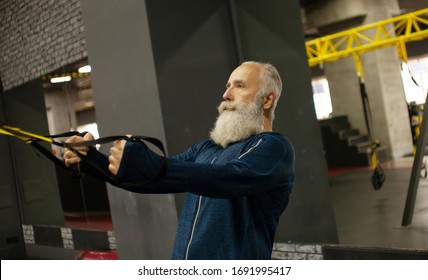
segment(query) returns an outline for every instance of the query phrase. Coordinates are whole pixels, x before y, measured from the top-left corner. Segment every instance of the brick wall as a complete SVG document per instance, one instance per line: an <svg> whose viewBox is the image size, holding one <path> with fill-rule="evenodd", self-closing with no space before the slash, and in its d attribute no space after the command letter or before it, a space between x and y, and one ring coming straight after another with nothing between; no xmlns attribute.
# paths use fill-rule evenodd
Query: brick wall
<svg viewBox="0 0 428 280"><path fill-rule="evenodd" d="M114 231L85 230L83 229L74 229L62 227L50 226L46 226L22 225L25 243L28 244L35 244L48 246L59 247L66 249L88 250L101 251L116 250L116 241ZM272 258L274 260L322 260L323 258L322 245L316 244L303 244L281 243L274 243ZM98 242L92 242L88 244L87 240L95 240Z"/></svg>
<svg viewBox="0 0 428 280"><path fill-rule="evenodd" d="M33 244L61 248L65 249L105 251L114 250L116 249L116 239L113 231L109 231L90 229L83 229L54 226L24 225L22 225L24 240L26 244Z"/></svg>
<svg viewBox="0 0 428 280"><path fill-rule="evenodd" d="M18 86L26 82L40 77L61 67L84 58L87 54L80 0L42 0L38 1L28 0L0 0L0 76L5 90Z"/></svg>
<svg viewBox="0 0 428 280"><path fill-rule="evenodd" d="M322 245L316 244L306 244L284 243L274 243L272 255L272 259L281 260L322 260L323 258Z"/></svg>

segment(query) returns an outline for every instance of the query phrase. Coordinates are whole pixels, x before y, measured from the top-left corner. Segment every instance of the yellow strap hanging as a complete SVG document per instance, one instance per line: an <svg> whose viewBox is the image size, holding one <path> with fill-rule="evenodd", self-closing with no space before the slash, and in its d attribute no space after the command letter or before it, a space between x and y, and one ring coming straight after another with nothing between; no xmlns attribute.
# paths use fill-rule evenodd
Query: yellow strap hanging
<svg viewBox="0 0 428 280"><path fill-rule="evenodd" d="M364 81L364 74L362 66L361 58L359 54L358 53L354 53L353 57L354 57L355 64L357 73L361 80Z"/></svg>
<svg viewBox="0 0 428 280"><path fill-rule="evenodd" d="M0 125L0 133L18 138L23 141L26 142L33 141L31 140L36 139L51 143L54 141L50 138L33 133L25 131L19 128L6 125Z"/></svg>
<svg viewBox="0 0 428 280"><path fill-rule="evenodd" d="M18 138L23 141L26 142L28 141L28 138L25 138L14 134L9 132L10 131L5 130L1 128L0 129L0 134L4 134L5 135L14 137Z"/></svg>

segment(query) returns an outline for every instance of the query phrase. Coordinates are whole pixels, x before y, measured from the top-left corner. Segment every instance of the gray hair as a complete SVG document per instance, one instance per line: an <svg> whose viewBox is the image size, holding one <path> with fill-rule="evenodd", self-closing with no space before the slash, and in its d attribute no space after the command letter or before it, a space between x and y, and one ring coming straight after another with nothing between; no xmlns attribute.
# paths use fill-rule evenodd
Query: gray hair
<svg viewBox="0 0 428 280"><path fill-rule="evenodd" d="M263 99L268 93L273 92L275 95L275 100L270 111L271 115L273 121L274 117L274 112L278 101L281 95L282 89L282 83L280 75L276 67L269 63L265 63L253 61L245 61L240 65L249 64L255 64L260 66L262 71L261 72L261 78L260 76L261 85L258 94L263 96Z"/></svg>

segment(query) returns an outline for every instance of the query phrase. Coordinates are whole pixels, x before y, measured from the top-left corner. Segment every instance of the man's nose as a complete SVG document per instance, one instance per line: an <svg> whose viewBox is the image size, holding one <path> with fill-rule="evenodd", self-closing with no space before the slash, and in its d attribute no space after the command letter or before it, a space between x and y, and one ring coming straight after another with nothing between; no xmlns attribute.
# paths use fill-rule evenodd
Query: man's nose
<svg viewBox="0 0 428 280"><path fill-rule="evenodd" d="M223 99L227 101L229 101L233 100L233 95L231 91L231 88L230 88L226 89L226 90L223 95Z"/></svg>

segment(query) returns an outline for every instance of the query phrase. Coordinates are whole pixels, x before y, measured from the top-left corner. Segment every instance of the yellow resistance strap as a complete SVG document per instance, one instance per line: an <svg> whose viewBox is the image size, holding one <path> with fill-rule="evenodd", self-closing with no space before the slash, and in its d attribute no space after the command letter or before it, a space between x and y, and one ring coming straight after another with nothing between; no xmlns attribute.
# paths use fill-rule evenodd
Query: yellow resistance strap
<svg viewBox="0 0 428 280"><path fill-rule="evenodd" d="M0 124L0 133L6 135L15 137L27 143L30 142L38 140L44 141L49 143L53 143L53 139L48 137L43 136L33 133L25 131L19 128L6 125L2 124L1 126Z"/></svg>
<svg viewBox="0 0 428 280"><path fill-rule="evenodd" d="M76 131L72 131L54 135L43 136L14 127L3 124L0 124L0 133L8 136L15 137L23 141L27 144L30 144L44 155L55 163L64 168L74 170L66 166L63 161L58 158L37 142L42 141L74 151L90 169L92 175L96 174L95 176L103 180L124 188L132 188L142 186L164 175L167 169L168 163L164 147L161 141L157 138L144 136L110 136L87 141L72 143L59 142L53 139L58 138L70 137L76 135L83 137L87 132L80 133ZM110 143L117 140L124 140L136 142L148 142L156 146L163 153L163 163L157 174L143 182L135 183L120 183L116 177L110 174L78 152L75 148L84 146L91 147L100 144ZM80 168L77 169L80 173Z"/></svg>

